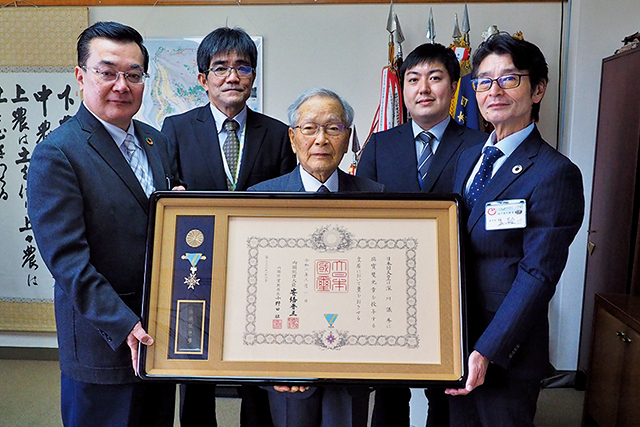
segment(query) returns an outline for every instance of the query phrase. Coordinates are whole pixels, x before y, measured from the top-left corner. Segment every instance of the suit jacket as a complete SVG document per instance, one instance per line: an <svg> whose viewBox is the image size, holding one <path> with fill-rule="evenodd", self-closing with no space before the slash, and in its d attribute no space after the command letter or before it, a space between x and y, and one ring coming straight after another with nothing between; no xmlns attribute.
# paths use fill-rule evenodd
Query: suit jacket
<svg viewBox="0 0 640 427"><path fill-rule="evenodd" d="M28 174L28 212L40 253L55 280L55 308L61 370L70 378L78 381L101 384L119 384L137 381L131 366L130 350L125 341L132 328L140 319L145 261L145 254L149 201L127 161L105 128L82 104L76 114L53 132L34 149ZM157 190L169 190L167 182L176 172L167 150L168 142L166 137L148 125L135 121L136 135L147 155Z"/></svg>
<svg viewBox="0 0 640 427"><path fill-rule="evenodd" d="M165 118L161 131L168 136L172 149L176 154L180 176L190 190L227 190L226 177L215 121L208 104L183 113ZM247 113L246 132L236 190L241 191L245 190L250 186L268 179L280 176L293 170L297 162L288 137L288 127L279 121L248 109Z"/></svg>
<svg viewBox="0 0 640 427"><path fill-rule="evenodd" d="M432 160L422 190L419 185L418 178L416 149L411 121L386 131L373 134L365 147L358 165L356 174L370 179L385 185L387 191L394 192L452 192L455 160L460 151L474 145L486 142L488 135L483 132L465 127L458 124L454 120L450 120Z"/></svg>
<svg viewBox="0 0 640 427"><path fill-rule="evenodd" d="M513 378L541 380L548 371L549 353L548 305L567 260L568 249L582 222L584 211L584 199L581 173L573 163L545 142L536 127L504 163L491 179L468 215L465 252L466 256L468 320L470 344L483 355L506 370L507 375ZM492 200L526 199L526 228L487 231L485 227L485 204ZM482 146L475 146L461 153L456 170L455 191L463 195L465 183L481 153Z"/></svg>
<svg viewBox="0 0 640 427"><path fill-rule="evenodd" d="M310 387L306 392L287 393L275 391L270 387L266 387L268 393L275 426L299 427L316 426L322 418L322 426L338 426L343 425L366 426L367 421L369 388L363 387L332 387L321 389L317 387ZM295 170L283 176L266 181L250 187L248 191L283 192L305 192L298 165ZM350 175L338 169L339 192L384 192L384 186L365 178ZM352 414L350 421L345 414Z"/></svg>
<svg viewBox="0 0 640 427"><path fill-rule="evenodd" d="M305 192L304 187L298 166L295 170L283 176L266 181L253 186L248 189L250 191L280 192ZM384 185L377 183L365 178L349 175L338 168L339 192L381 192L385 191Z"/></svg>

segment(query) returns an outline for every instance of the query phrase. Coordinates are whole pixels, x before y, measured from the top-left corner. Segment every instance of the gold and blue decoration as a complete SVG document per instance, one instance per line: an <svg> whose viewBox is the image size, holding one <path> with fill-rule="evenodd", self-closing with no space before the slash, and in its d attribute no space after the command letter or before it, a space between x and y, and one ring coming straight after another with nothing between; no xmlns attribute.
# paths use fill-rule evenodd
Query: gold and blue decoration
<svg viewBox="0 0 640 427"><path fill-rule="evenodd" d="M147 137L146 140L145 140L148 145L152 146L154 142L153 141L150 137Z"/></svg>
<svg viewBox="0 0 640 427"><path fill-rule="evenodd" d="M200 279L196 277L197 267L197 263L201 260L205 260L208 258L201 253L186 253L180 258L184 260L188 260L191 264L190 271L190 275L184 278L184 284L186 284L188 289L193 289L200 284Z"/></svg>

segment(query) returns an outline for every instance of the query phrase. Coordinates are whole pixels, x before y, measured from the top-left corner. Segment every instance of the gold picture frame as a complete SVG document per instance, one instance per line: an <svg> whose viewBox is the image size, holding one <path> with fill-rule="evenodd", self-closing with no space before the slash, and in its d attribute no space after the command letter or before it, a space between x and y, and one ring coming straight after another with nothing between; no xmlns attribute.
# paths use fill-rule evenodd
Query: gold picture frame
<svg viewBox="0 0 640 427"><path fill-rule="evenodd" d="M302 193L158 192L152 197L144 300L143 325L156 340L153 346L141 348L139 371L143 379L180 380L209 380L218 382L311 383L363 383L368 384L459 385L465 376L466 330L463 319L464 303L461 239L458 196L452 195L364 193L322 195Z"/></svg>

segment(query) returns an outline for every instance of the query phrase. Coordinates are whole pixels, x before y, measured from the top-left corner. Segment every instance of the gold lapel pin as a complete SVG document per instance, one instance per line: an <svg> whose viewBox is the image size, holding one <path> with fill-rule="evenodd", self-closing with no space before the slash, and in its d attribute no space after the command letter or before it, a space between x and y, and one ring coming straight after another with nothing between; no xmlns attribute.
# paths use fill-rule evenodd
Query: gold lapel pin
<svg viewBox="0 0 640 427"><path fill-rule="evenodd" d="M512 168L512 173L515 174L519 174L523 169L522 165L517 165Z"/></svg>

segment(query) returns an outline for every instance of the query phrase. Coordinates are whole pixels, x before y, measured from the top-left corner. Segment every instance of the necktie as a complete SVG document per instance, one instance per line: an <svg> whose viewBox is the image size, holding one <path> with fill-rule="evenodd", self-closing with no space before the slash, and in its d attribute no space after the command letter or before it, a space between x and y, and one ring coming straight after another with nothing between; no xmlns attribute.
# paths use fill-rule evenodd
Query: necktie
<svg viewBox="0 0 640 427"><path fill-rule="evenodd" d="M320 193L330 193L330 190L324 185L322 185L318 188L317 192Z"/></svg>
<svg viewBox="0 0 640 427"><path fill-rule="evenodd" d="M231 191L235 189L236 181L236 175L238 163L239 151L239 146L240 144L237 132L239 125L235 120L230 120L226 119L223 125L228 134L223 146L223 150L232 179L227 182L228 191Z"/></svg>
<svg viewBox="0 0 640 427"><path fill-rule="evenodd" d="M435 137L431 132L424 131L419 134L418 138L423 141L423 148L418 161L418 179L420 187L422 189L424 179L428 171L428 169L433 157L433 154L431 146L431 142Z"/></svg>
<svg viewBox="0 0 640 427"><path fill-rule="evenodd" d="M494 162L504 154L502 152L498 147L488 146L483 149L483 158L480 167L471 184L465 198L468 209L471 210L479 197L484 190L491 178Z"/></svg>
<svg viewBox="0 0 640 427"><path fill-rule="evenodd" d="M125 157L141 185L148 198L155 189L151 170L141 147L137 145L132 134L127 134L127 135L123 143Z"/></svg>

